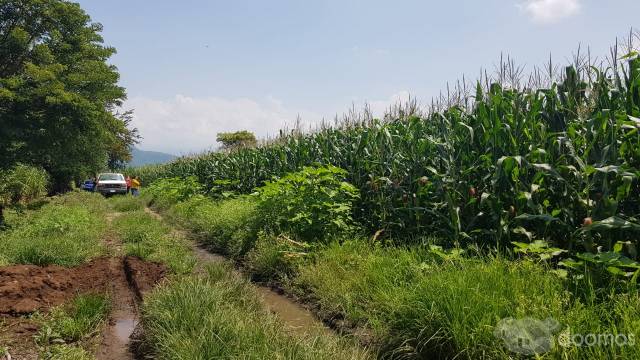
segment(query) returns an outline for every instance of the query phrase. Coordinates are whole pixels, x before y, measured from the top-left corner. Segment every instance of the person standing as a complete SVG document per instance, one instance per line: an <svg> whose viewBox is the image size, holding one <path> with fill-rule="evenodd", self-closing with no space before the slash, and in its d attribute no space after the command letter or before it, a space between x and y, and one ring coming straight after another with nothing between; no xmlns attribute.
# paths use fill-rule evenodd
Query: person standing
<svg viewBox="0 0 640 360"><path fill-rule="evenodd" d="M132 180L130 176L128 175L125 180L126 182L127 189L127 193L128 195L131 191L131 186Z"/></svg>
<svg viewBox="0 0 640 360"><path fill-rule="evenodd" d="M131 181L131 192L133 196L138 196L141 185L141 183L138 177L136 175Z"/></svg>

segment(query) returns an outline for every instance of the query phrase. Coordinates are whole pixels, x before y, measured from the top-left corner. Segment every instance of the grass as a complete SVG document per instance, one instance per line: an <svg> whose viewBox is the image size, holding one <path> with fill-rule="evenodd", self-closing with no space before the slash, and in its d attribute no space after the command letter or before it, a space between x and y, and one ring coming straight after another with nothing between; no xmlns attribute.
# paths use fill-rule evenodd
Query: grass
<svg viewBox="0 0 640 360"><path fill-rule="evenodd" d="M110 302L106 296L97 294L84 294L76 297L69 303L52 309L49 313L41 318L41 327L36 337L36 342L42 349L44 359L89 359L93 358L82 345L94 337L99 331L101 326L106 319L110 309Z"/></svg>
<svg viewBox="0 0 640 360"><path fill-rule="evenodd" d="M43 266L53 264L65 266L76 266L98 256L105 254L106 250L101 243L101 238L106 229L106 222L104 216L106 209L104 202L99 195L79 192L73 192L66 195L55 198L37 210L24 212L21 219L14 222L15 216L8 217L10 226L8 230L0 232L0 264L31 264Z"/></svg>
<svg viewBox="0 0 640 360"><path fill-rule="evenodd" d="M146 205L145 200L140 197L136 197L127 195L125 196L116 196L112 197L107 200L112 209L118 212L128 212L140 210L144 209Z"/></svg>
<svg viewBox="0 0 640 360"><path fill-rule="evenodd" d="M146 338L154 352L154 358L163 359L212 359L216 358L253 359L361 359L368 358L367 354L334 337L321 336L300 336L287 332L275 316L265 310L254 289L246 280L233 275L232 269L224 265L210 265L205 275L193 276L169 284L157 289L145 300L142 317Z"/></svg>
<svg viewBox="0 0 640 360"><path fill-rule="evenodd" d="M572 334L609 333L640 334L640 322L637 309L640 305L640 297L637 292L624 295L612 294L602 303L585 303L572 296L563 280L539 265L529 261L510 261L498 258L486 259L462 259L451 262L440 262L432 258L425 249L394 249L372 248L360 242L341 245L334 244L316 254L314 262L301 267L290 285L297 292L315 297L323 310L343 314L354 322L371 328L384 355L414 358L430 357L493 358L507 358L513 355L493 333L500 319L511 317L519 319L528 317L541 320L551 317L559 322L563 330L570 329ZM552 358L576 359L587 358L607 359L612 357L632 359L640 349L639 344L623 347L555 348L548 355Z"/></svg>
<svg viewBox="0 0 640 360"><path fill-rule="evenodd" d="M195 264L195 259L185 239L165 225L162 221L143 211L138 210L129 212L113 220L112 224L123 243L126 255L133 255L145 260L156 261L166 264L174 273L181 274L187 274L191 272Z"/></svg>
<svg viewBox="0 0 640 360"><path fill-rule="evenodd" d="M257 227L256 223L257 215L255 200L251 197L241 197L225 200L215 201L202 197L194 197L173 207L170 213L173 218L183 225L201 236L203 242L218 251L237 259L243 256L253 247L257 234Z"/></svg>

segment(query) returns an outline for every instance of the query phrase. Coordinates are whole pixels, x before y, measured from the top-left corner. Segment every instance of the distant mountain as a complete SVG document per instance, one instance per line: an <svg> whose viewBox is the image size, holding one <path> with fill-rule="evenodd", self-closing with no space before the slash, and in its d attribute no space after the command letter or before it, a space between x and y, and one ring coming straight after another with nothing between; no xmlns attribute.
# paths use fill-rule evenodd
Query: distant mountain
<svg viewBox="0 0 640 360"><path fill-rule="evenodd" d="M178 157L171 154L153 151L146 151L134 148L132 150L132 159L129 165L132 166L138 166L154 164L160 164L169 162Z"/></svg>

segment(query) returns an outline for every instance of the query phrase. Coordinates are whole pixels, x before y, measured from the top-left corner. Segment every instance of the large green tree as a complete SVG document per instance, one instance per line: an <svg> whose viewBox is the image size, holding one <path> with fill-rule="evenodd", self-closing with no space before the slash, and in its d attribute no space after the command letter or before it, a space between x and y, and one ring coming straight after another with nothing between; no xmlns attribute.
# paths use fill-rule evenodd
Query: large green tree
<svg viewBox="0 0 640 360"><path fill-rule="evenodd" d="M138 138L137 130L129 128L130 114L120 114L115 111L125 99L125 90L118 85L119 75L116 68L106 61L116 52L114 48L103 45L102 26L93 22L78 4L60 0L0 0L0 168L7 168L16 163L32 164L46 169L51 175L55 191L63 189L72 181L99 170L110 164L129 160L129 150Z"/></svg>

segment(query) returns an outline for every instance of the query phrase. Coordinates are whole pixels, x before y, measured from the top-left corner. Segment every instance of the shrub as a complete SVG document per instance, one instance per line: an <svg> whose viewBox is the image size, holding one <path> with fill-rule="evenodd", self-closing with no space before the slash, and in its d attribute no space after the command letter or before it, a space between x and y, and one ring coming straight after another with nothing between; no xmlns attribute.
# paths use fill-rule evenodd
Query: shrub
<svg viewBox="0 0 640 360"><path fill-rule="evenodd" d="M6 206L12 203L20 203L24 204L43 196L47 193L47 189L49 178L47 172L40 168L19 164L9 170L4 172L0 172L0 202Z"/></svg>
<svg viewBox="0 0 640 360"><path fill-rule="evenodd" d="M17 204L24 205L46 194L49 177L45 170L38 168L19 164L6 171L0 171L0 230L5 226L4 208L8 206Z"/></svg>
<svg viewBox="0 0 640 360"><path fill-rule="evenodd" d="M356 228L352 216L352 209L353 201L358 198L358 190L350 184L344 181L347 172L334 166L324 167L304 167L301 171L288 174L280 179L268 182L262 187L258 189L259 197L259 210L262 223L266 229L276 233L287 233L301 240L325 242L332 237L354 232Z"/></svg>

